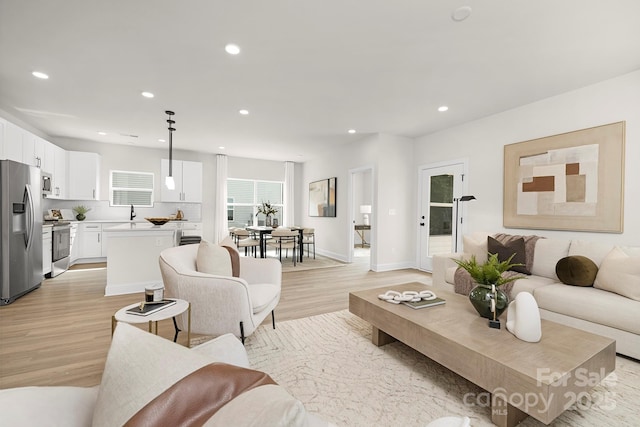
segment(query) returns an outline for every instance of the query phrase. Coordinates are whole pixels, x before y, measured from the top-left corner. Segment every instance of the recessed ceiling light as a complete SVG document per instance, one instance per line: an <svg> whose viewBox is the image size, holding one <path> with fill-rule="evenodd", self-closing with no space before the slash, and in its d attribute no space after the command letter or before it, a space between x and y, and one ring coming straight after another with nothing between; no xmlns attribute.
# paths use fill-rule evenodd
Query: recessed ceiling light
<svg viewBox="0 0 640 427"><path fill-rule="evenodd" d="M225 150L225 148L226 147L222 146L217 147L221 150Z"/></svg>
<svg viewBox="0 0 640 427"><path fill-rule="evenodd" d="M350 134L355 134L356 132L356 130L354 129L349 129L348 132Z"/></svg>
<svg viewBox="0 0 640 427"><path fill-rule="evenodd" d="M97 133L102 136L108 135L107 134L107 133L103 131L98 131Z"/></svg>
<svg viewBox="0 0 640 427"><path fill-rule="evenodd" d="M238 111L240 113L238 114L244 115L248 115L249 113L249 111L245 109L242 109Z"/></svg>
<svg viewBox="0 0 640 427"><path fill-rule="evenodd" d="M32 74L35 77L41 79L48 79L49 77L48 75L42 72L37 71L33 71Z"/></svg>
<svg viewBox="0 0 640 427"><path fill-rule="evenodd" d="M154 94L150 92L145 91L141 93L142 96L148 98L154 98Z"/></svg>
<svg viewBox="0 0 640 427"><path fill-rule="evenodd" d="M451 17L453 21L460 22L466 20L471 14L472 10L471 7L467 6L463 6L458 8L452 13Z"/></svg>
<svg viewBox="0 0 640 427"><path fill-rule="evenodd" d="M240 49L238 45L234 44L228 44L225 46L225 50L228 54L233 55L237 55L240 53Z"/></svg>
<svg viewBox="0 0 640 427"><path fill-rule="evenodd" d="M438 107L438 111L440 112L444 112L448 110L450 108L447 106L443 106L445 105Z"/></svg>
<svg viewBox="0 0 640 427"><path fill-rule="evenodd" d="M163 139L158 139L158 142L163 142L161 143L167 142Z"/></svg>

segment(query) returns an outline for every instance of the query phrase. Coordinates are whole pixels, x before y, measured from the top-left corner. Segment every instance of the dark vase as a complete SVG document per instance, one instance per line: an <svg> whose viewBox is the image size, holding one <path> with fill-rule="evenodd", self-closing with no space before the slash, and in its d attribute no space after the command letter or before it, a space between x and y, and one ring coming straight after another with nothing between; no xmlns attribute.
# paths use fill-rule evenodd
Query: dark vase
<svg viewBox="0 0 640 427"><path fill-rule="evenodd" d="M478 284L477 286L472 289L469 295L469 298L473 306L480 315L482 317L489 319L493 319L493 314L491 311L491 302L494 297L491 285ZM509 300L507 294L502 291L499 287L496 287L496 293L497 297L496 302L496 319L505 311L508 306Z"/></svg>
<svg viewBox="0 0 640 427"><path fill-rule="evenodd" d="M80 213L76 215L76 219L79 221L82 221L86 219L86 216L83 214Z"/></svg>

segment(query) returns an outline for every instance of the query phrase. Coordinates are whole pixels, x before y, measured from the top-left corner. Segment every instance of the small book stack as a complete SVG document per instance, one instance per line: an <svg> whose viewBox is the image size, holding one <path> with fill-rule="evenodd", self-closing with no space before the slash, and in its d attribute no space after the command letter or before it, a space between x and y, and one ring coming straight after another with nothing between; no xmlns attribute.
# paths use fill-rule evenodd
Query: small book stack
<svg viewBox="0 0 640 427"><path fill-rule="evenodd" d="M445 300L437 297L437 298L429 300L422 300L415 302L410 301L404 302L401 303L415 309L430 307L445 304Z"/></svg>
<svg viewBox="0 0 640 427"><path fill-rule="evenodd" d="M164 299L163 300L154 302L143 302L136 306L132 308L126 310L127 313L136 315L147 316L168 307L176 304L176 300Z"/></svg>

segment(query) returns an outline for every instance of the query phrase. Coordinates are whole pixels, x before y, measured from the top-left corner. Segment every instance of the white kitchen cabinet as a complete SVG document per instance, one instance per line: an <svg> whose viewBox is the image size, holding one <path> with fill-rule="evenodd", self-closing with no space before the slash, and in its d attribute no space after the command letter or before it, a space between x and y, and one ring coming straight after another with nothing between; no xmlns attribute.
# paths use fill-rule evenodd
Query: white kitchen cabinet
<svg viewBox="0 0 640 427"><path fill-rule="evenodd" d="M80 244L78 257L79 259L92 258L102 258L102 223L80 223L78 230L78 239Z"/></svg>
<svg viewBox="0 0 640 427"><path fill-rule="evenodd" d="M23 140L24 130L10 122L5 122L4 137L4 158L10 160L22 163L23 161Z"/></svg>
<svg viewBox="0 0 640 427"><path fill-rule="evenodd" d="M41 167L42 171L46 172L53 175L54 174L55 156L55 145L45 140L42 140L43 151L42 165Z"/></svg>
<svg viewBox="0 0 640 427"><path fill-rule="evenodd" d="M202 203L202 191L203 187L202 180L202 174L203 168L201 162L173 160L172 173L175 183L175 190L168 189L165 184L165 179L168 175L169 171L169 159L161 159L161 201L166 202L179 202Z"/></svg>
<svg viewBox="0 0 640 427"><path fill-rule="evenodd" d="M48 198L57 199L66 199L68 194L68 186L67 151L59 147L52 144L53 158L52 185L52 191Z"/></svg>
<svg viewBox="0 0 640 427"><path fill-rule="evenodd" d="M74 265L79 258L80 249L80 245L78 237L78 230L79 228L77 223L71 223L70 234L70 264Z"/></svg>
<svg viewBox="0 0 640 427"><path fill-rule="evenodd" d="M23 149L22 162L26 164L42 169L44 157L44 146L45 140L27 131L23 130L22 141L22 151Z"/></svg>
<svg viewBox="0 0 640 427"><path fill-rule="evenodd" d="M42 227L42 234L43 266L43 275L50 274L52 266L52 226Z"/></svg>
<svg viewBox="0 0 640 427"><path fill-rule="evenodd" d="M68 186L69 190L66 198L72 200L99 200L99 182L101 157L98 153L67 151L68 173Z"/></svg>

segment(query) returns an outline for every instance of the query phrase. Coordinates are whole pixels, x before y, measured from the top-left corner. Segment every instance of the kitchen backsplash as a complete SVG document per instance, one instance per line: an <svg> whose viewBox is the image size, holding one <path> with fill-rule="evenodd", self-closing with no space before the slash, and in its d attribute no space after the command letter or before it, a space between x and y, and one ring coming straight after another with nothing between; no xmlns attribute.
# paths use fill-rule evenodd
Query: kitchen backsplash
<svg viewBox="0 0 640 427"><path fill-rule="evenodd" d="M43 216L48 215L48 211L52 209L71 209L76 206L83 205L91 209L90 211L85 214L87 220L116 220L129 221L130 217L130 206L120 207L110 207L108 201L73 201L50 199L44 198L42 202ZM134 220L143 221L145 217L166 217L177 214L179 208L183 213L183 219L195 222L201 222L202 218L201 209L201 204L197 203L180 203L156 202L153 207L148 208L142 207L135 207L136 216Z"/></svg>

